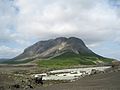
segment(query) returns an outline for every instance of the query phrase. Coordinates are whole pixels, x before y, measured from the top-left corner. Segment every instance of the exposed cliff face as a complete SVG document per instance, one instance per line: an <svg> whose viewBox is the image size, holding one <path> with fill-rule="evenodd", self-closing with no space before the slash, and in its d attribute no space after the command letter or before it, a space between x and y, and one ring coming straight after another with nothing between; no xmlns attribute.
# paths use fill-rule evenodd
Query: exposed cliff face
<svg viewBox="0 0 120 90"><path fill-rule="evenodd" d="M25 49L23 53L13 59L18 60L22 59L35 58L49 58L57 56L67 52L72 52L76 54L92 55L97 55L94 53L89 49L88 49L82 40L78 38L73 37L67 38L64 37L60 37L58 38L45 41L40 41L29 47Z"/></svg>

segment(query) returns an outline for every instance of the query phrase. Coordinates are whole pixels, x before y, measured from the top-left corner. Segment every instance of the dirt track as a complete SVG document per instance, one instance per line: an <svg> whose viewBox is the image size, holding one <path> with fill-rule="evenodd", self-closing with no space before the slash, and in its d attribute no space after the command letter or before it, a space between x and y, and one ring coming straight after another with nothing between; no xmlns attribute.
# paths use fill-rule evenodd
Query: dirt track
<svg viewBox="0 0 120 90"><path fill-rule="evenodd" d="M36 89L33 90L120 90L120 71L118 72L114 72L110 73L100 74L89 76L88 76L77 81L71 83L67 83L57 84L46 87L40 87Z"/></svg>

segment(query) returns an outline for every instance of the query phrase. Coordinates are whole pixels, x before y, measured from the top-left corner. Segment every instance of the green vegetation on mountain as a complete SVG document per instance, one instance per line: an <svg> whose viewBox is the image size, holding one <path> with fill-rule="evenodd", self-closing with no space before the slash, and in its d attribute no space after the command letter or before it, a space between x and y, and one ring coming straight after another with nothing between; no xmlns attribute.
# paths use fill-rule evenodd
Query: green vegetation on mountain
<svg viewBox="0 0 120 90"><path fill-rule="evenodd" d="M98 65L102 64L111 63L112 61L112 59L105 58L96 54L88 48L82 40L78 38L74 37L67 38L65 37L59 37L59 38L47 40L45 41L40 41L32 45L24 50L24 52L19 55L15 57L10 60L4 62L2 63L9 64L20 64L33 63L37 63L39 67L48 68L59 68L65 67L65 68L77 66L84 65Z"/></svg>
<svg viewBox="0 0 120 90"><path fill-rule="evenodd" d="M73 52L67 52L65 53L50 59L46 59L45 61L45 59L41 60L42 59L38 60L35 60L38 62L36 62L39 67L42 68L47 68L51 69L56 68L68 68L76 66L85 65L95 65L99 64L98 65L103 63L103 64L107 63L111 63L113 61L112 59L104 58L100 56L94 55L85 55L77 54ZM10 64L23 64L27 63L31 61L34 61L34 59L26 59L28 60L18 61L14 60L10 61L3 62L5 63Z"/></svg>
<svg viewBox="0 0 120 90"><path fill-rule="evenodd" d="M3 64L25 64L30 62L34 60L35 59L27 59L25 60L18 61L14 60L10 60L2 62L0 63Z"/></svg>
<svg viewBox="0 0 120 90"><path fill-rule="evenodd" d="M92 55L94 56L87 55L89 56L84 55L76 54L72 52L67 52L69 53L65 53L49 60L40 60L37 62L40 67L49 68L60 68L64 67L62 68L66 67L70 67L82 65L94 65L104 63L110 63L114 60L110 59L101 57L99 57Z"/></svg>

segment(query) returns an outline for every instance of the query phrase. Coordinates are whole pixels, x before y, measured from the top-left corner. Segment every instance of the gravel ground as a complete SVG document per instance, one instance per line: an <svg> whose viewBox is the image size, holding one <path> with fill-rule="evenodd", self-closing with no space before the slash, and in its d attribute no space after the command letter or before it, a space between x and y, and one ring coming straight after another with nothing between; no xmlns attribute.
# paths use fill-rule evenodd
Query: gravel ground
<svg viewBox="0 0 120 90"><path fill-rule="evenodd" d="M34 89L35 90L120 90L120 71L115 72L101 74L98 74L90 76L88 76L77 81L70 83L65 83L57 84L45 87L45 86Z"/></svg>
<svg viewBox="0 0 120 90"><path fill-rule="evenodd" d="M14 72L27 73L33 72L33 71L37 69L33 67L34 68L22 67L0 67L0 90L115 90L120 90L120 67L117 69L113 69L111 73L111 70L105 73L97 74L89 76L87 76L76 81L69 83L71 82L55 82L51 81L47 82L45 80L43 85L38 85L32 81L31 80L31 79L27 77L29 76L24 75L24 77L22 76L14 76ZM15 88L17 84L20 85L20 88ZM34 87L31 89L30 88L30 86L27 86L30 85Z"/></svg>

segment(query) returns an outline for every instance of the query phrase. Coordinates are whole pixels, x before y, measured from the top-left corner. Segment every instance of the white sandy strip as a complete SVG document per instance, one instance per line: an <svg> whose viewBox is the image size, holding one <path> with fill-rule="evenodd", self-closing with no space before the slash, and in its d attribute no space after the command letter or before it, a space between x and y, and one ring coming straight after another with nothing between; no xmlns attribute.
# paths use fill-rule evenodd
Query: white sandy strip
<svg viewBox="0 0 120 90"><path fill-rule="evenodd" d="M93 69L101 71L103 71L109 68L111 68L111 66L105 66L103 67L97 67L85 68L80 68L72 69L68 69L58 70L50 71L50 73L58 73L71 72L84 71L88 72L87 71L89 72L90 71Z"/></svg>
<svg viewBox="0 0 120 90"><path fill-rule="evenodd" d="M111 66L106 66L102 67L98 67L84 68L68 69L58 70L56 70L48 72L55 75L47 75L46 73L40 74L35 74L35 77L43 76L43 80L73 80L81 77L82 76L86 75L90 75L92 70L93 69L101 71L103 71L109 68L111 68Z"/></svg>

